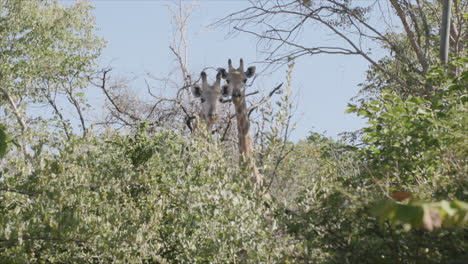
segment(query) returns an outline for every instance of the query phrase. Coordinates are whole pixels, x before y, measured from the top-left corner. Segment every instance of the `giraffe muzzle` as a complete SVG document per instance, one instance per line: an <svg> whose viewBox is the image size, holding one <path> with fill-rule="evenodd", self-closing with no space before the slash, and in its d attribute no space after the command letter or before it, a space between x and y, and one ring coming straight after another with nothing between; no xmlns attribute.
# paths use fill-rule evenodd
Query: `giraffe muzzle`
<svg viewBox="0 0 468 264"><path fill-rule="evenodd" d="M216 113L211 113L209 114L208 115L208 119L211 121L216 121L218 117Z"/></svg>
<svg viewBox="0 0 468 264"><path fill-rule="evenodd" d="M233 91L232 96L233 98L237 98L241 97L241 95L240 91Z"/></svg>

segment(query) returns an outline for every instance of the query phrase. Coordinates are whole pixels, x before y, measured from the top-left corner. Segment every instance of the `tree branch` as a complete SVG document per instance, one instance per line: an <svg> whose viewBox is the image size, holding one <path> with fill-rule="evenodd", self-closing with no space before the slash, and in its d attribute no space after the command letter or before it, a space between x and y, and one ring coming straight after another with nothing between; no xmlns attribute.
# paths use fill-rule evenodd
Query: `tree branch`
<svg viewBox="0 0 468 264"><path fill-rule="evenodd" d="M1 188L0 187L0 191L9 192L11 192L25 195L32 196L38 195L38 193L34 193L26 191L14 189L9 188L5 187Z"/></svg>
<svg viewBox="0 0 468 264"><path fill-rule="evenodd" d="M414 34L410 27L403 10L397 0L390 0L390 1L402 23L409 40L414 52L415 52L419 62L421 64L422 68L424 74L426 74L428 69L428 65L427 61L422 52L420 47L417 42Z"/></svg>
<svg viewBox="0 0 468 264"><path fill-rule="evenodd" d="M71 138L67 123L60 110L55 102L55 98L52 98L51 94L50 93L50 87L48 83L47 85L47 91L48 92L44 91L44 95L46 98L48 102L52 107L54 110L54 111L59 118L64 130L66 136L69 141Z"/></svg>
<svg viewBox="0 0 468 264"><path fill-rule="evenodd" d="M69 88L66 88L64 84L62 84L65 90L68 95L67 99L68 99L70 103L74 106L78 114L83 131L82 136L85 137L87 130L84 118L81 107L78 101L75 97L73 93L73 89L71 85L70 86Z"/></svg>
<svg viewBox="0 0 468 264"><path fill-rule="evenodd" d="M13 99L6 89L2 87L0 87L0 89L4 94L7 98L9 103L13 110L13 112L17 119L21 127L23 132L27 130L27 126L22 116Z"/></svg>
<svg viewBox="0 0 468 264"><path fill-rule="evenodd" d="M91 83L97 87L101 88L103 91L106 97L110 102L116 111L121 114L127 116L133 120L134 121L140 122L144 120L142 120L136 116L132 115L133 114L128 113L119 107L119 106L112 97L106 87L107 75L112 69L108 68L110 69L104 69L102 72L102 78L98 78L101 80L101 84L98 84L100 85L94 83L90 80Z"/></svg>
<svg viewBox="0 0 468 264"><path fill-rule="evenodd" d="M248 115L250 118L251 113L257 108L271 99L274 94L282 87L283 83L281 83L270 92L267 96L263 98L256 104L250 107L248 111Z"/></svg>

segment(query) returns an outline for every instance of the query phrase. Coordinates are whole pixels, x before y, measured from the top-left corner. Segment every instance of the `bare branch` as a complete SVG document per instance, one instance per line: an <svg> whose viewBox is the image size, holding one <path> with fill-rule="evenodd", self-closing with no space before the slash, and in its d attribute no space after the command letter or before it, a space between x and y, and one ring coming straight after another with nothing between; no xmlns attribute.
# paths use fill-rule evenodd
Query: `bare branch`
<svg viewBox="0 0 468 264"><path fill-rule="evenodd" d="M184 82L184 87L188 87L192 84L190 75L189 74L187 70L184 62L181 56L172 46L169 47L178 60L180 69L182 73Z"/></svg>
<svg viewBox="0 0 468 264"><path fill-rule="evenodd" d="M64 84L62 84L65 89L65 90L68 95L67 99L73 104L79 116L80 122L82 126L83 131L82 135L84 138L85 134L86 136L87 130L84 118L80 104L73 94L73 89L71 85L67 88Z"/></svg>
<svg viewBox="0 0 468 264"><path fill-rule="evenodd" d="M55 102L54 98L51 97L49 93L50 92L45 92L45 94L44 94L48 102L51 106L53 109L55 113L59 118L65 133L66 137L70 140L70 134L69 130L68 125L62 114L57 105Z"/></svg>
<svg viewBox="0 0 468 264"><path fill-rule="evenodd" d="M318 4L304 5L300 0L278 0L276 1L251 1L251 6L240 11L235 12L216 22L213 26L228 26L233 30L228 34L245 33L255 36L264 47L264 61L270 65L281 63L306 55L327 54L350 55L359 55L367 61L378 71L389 77L407 90L414 91L418 87L410 86L402 80L392 71L381 65L377 59L373 59L363 45L365 39L380 42L387 46L397 54L397 58L423 77L427 69L428 62L426 56L422 53L418 43L406 19L407 33L412 35L414 49L423 70L419 70L412 60L398 47L398 43L385 32L372 25L364 16L365 12L373 5L377 5L377 1L371 1L367 8L353 7L346 1L328 0L322 1ZM299 33L306 28L309 21L322 26L344 41L344 45L337 46L315 45L311 47L301 44ZM414 80L419 82L419 86L424 85L420 81Z"/></svg>
<svg viewBox="0 0 468 264"><path fill-rule="evenodd" d="M143 120L138 117L123 110L114 99L112 95L109 92L107 86L106 88L107 83L106 83L108 76L107 78L108 73L113 69L108 68L110 69L104 69L102 72L102 77L98 78L101 80L101 84L96 84L91 81L92 84L102 89L106 97L117 112L123 115L128 117L134 121L138 122L142 122ZM118 118L122 121L124 121L121 117L114 116ZM125 121L128 126L129 123Z"/></svg>
<svg viewBox="0 0 468 264"><path fill-rule="evenodd" d="M281 83L270 92L267 96L263 98L256 104L250 107L248 111L248 115L250 118L251 113L260 106L262 105L271 99L274 94L282 87L283 83Z"/></svg>
<svg viewBox="0 0 468 264"><path fill-rule="evenodd" d="M222 103L227 103L232 102L232 98L223 98L222 101ZM260 91L255 91L250 93L249 93L244 96L247 97L260 93L258 92Z"/></svg>

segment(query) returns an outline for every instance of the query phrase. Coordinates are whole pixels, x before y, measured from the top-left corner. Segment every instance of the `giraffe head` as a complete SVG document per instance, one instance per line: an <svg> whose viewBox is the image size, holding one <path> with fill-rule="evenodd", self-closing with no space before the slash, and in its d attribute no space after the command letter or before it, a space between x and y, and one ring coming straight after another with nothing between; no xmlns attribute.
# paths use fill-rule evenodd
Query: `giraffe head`
<svg viewBox="0 0 468 264"><path fill-rule="evenodd" d="M223 86L223 90L225 94L232 95L233 98L237 98L245 95L245 86L247 79L251 77L255 74L255 70L256 70L255 66L248 67L246 71L244 71L244 66L243 59L240 59L240 63L239 68L235 69L232 65L231 58L228 61L228 71L222 68L218 70L221 74L223 79L226 79L227 84Z"/></svg>
<svg viewBox="0 0 468 264"><path fill-rule="evenodd" d="M219 70L215 82L213 85L209 85L207 79L207 74L203 71L200 76L202 81L201 85L193 85L191 89L193 94L195 98L200 98L201 104L201 118L211 125L217 122L219 109L223 99L223 96L228 96L227 94L223 94L221 90L221 76L222 74Z"/></svg>

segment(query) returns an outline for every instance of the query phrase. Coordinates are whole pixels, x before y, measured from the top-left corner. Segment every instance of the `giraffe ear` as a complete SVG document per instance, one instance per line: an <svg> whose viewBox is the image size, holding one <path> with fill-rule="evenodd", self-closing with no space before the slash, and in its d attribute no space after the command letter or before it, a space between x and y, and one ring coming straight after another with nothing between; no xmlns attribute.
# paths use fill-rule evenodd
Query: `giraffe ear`
<svg viewBox="0 0 468 264"><path fill-rule="evenodd" d="M225 97L229 97L231 94L230 90L228 85L223 85L222 88L222 96Z"/></svg>
<svg viewBox="0 0 468 264"><path fill-rule="evenodd" d="M255 74L256 68L255 66L250 66L252 67L249 67L245 73L247 78L249 78L253 76Z"/></svg>
<svg viewBox="0 0 468 264"><path fill-rule="evenodd" d="M220 74L222 75L220 76L224 79L228 78L227 77L227 73L225 69L223 68L218 68L217 70L219 75Z"/></svg>
<svg viewBox="0 0 468 264"><path fill-rule="evenodd" d="M191 89L192 93L194 96L195 97L197 98L201 96L201 87L198 85L193 85Z"/></svg>

